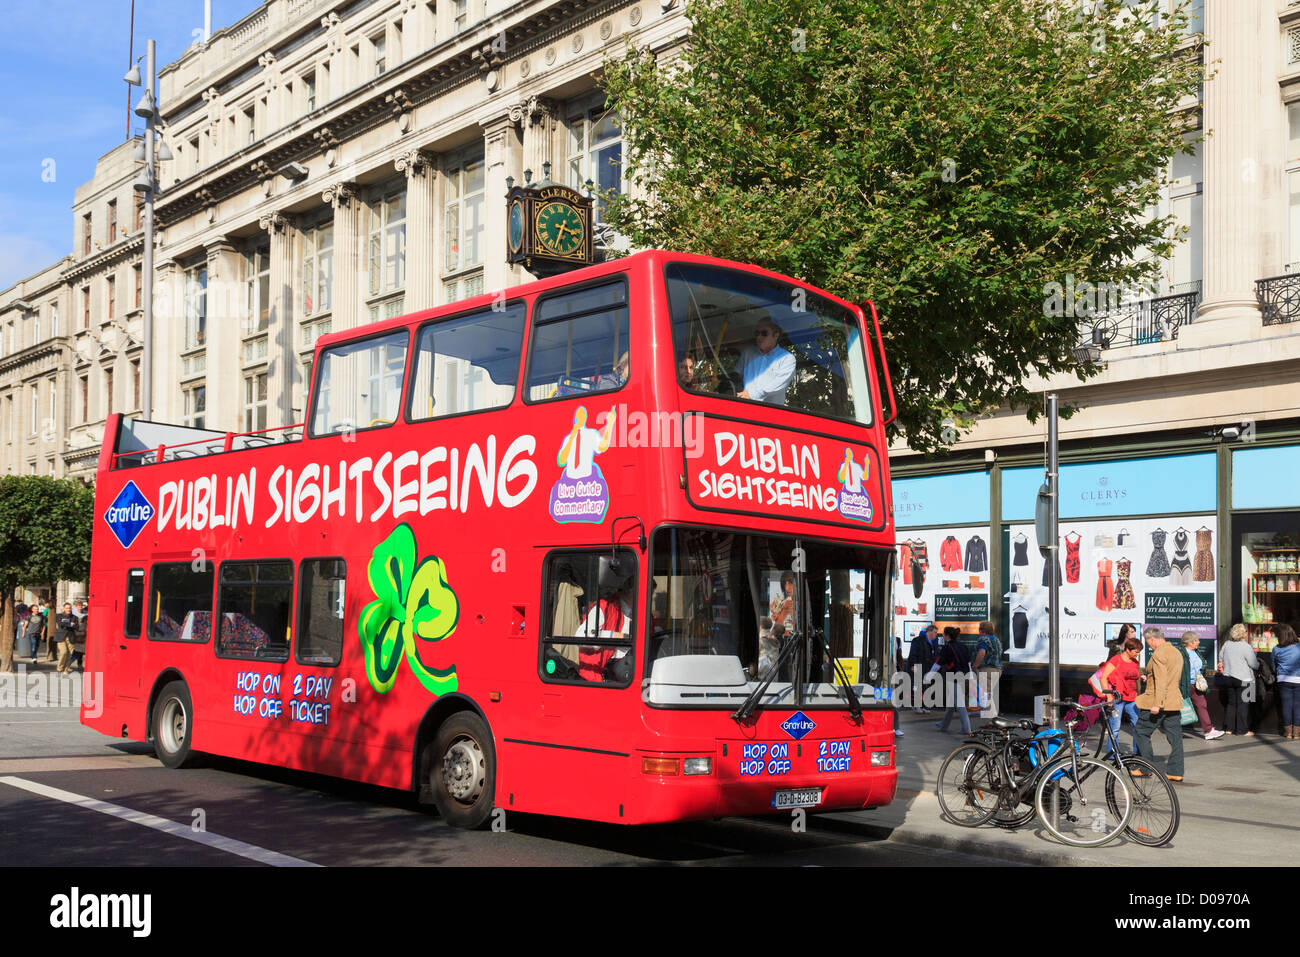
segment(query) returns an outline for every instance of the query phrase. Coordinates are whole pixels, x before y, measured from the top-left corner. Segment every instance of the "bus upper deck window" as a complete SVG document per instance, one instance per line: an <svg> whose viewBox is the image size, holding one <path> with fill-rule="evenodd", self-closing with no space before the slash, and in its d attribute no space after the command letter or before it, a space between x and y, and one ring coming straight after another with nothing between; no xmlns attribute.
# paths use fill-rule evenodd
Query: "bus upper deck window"
<svg viewBox="0 0 1300 957"><path fill-rule="evenodd" d="M628 289L626 279L621 277L599 285L560 291L539 301L534 310L534 327L528 371L528 401L535 401L616 390L625 384L631 371Z"/></svg>
<svg viewBox="0 0 1300 957"><path fill-rule="evenodd" d="M850 310L806 288L742 270L679 262L666 266L666 284L679 384L688 391L721 395L871 425L872 415L865 347L855 315Z"/></svg>
<svg viewBox="0 0 1300 957"><path fill-rule="evenodd" d="M320 358L312 406L311 433L313 437L346 433L391 424L396 420L400 406L408 340L406 329L397 332L340 345L325 351Z"/></svg>
<svg viewBox="0 0 1300 957"><path fill-rule="evenodd" d="M429 324L420 330L416 350L408 419L415 421L506 406L514 399L523 339L525 304L519 302L508 304L504 310L493 309Z"/></svg>

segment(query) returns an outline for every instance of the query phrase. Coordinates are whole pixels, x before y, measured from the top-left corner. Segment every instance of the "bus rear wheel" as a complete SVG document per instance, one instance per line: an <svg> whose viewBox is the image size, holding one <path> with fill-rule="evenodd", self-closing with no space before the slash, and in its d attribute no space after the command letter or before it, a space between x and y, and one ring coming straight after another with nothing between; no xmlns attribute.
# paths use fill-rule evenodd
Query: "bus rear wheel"
<svg viewBox="0 0 1300 957"><path fill-rule="evenodd" d="M485 824L492 813L495 787L495 751L490 731L482 718L471 712L460 712L447 719L439 728L434 744L429 772L429 781L435 805L443 819L453 826L470 829L478 828Z"/></svg>
<svg viewBox="0 0 1300 957"><path fill-rule="evenodd" d="M193 720L193 708L187 685L181 681L174 681L164 686L155 703L152 722L155 750L159 759L166 767L175 769L189 766L194 759L191 747Z"/></svg>

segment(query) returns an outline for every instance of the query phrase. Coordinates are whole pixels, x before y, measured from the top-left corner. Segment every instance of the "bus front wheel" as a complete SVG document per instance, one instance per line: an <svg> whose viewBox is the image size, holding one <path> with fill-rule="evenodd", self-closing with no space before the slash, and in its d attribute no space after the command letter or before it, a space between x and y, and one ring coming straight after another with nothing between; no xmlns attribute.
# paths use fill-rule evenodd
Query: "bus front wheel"
<svg viewBox="0 0 1300 957"><path fill-rule="evenodd" d="M164 686L155 703L153 714L153 735L156 754L161 762L168 768L180 768L188 766L192 762L193 756L191 748L193 713L191 698L187 685L181 681L175 681Z"/></svg>
<svg viewBox="0 0 1300 957"><path fill-rule="evenodd" d="M435 805L443 819L453 826L474 829L486 823L492 812L495 786L495 750L490 731L482 718L472 712L464 711L451 716L439 728L435 741L429 775Z"/></svg>

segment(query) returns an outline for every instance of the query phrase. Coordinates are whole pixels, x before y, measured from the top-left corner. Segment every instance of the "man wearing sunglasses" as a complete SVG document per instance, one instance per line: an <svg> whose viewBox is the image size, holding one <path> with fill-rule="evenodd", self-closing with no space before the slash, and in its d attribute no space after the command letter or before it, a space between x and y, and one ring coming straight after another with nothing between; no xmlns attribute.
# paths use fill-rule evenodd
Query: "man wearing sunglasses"
<svg viewBox="0 0 1300 957"><path fill-rule="evenodd" d="M743 391L738 393L738 397L782 405L786 403L786 391L794 376L796 363L793 355L777 345L781 331L770 318L763 318L757 324L755 330L755 344L746 347L736 368L743 382Z"/></svg>

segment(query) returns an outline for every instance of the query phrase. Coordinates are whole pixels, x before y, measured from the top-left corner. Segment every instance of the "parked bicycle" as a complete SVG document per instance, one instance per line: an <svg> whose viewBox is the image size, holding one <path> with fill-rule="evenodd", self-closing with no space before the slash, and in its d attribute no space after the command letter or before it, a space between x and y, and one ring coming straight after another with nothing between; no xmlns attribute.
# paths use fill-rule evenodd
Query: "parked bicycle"
<svg viewBox="0 0 1300 957"><path fill-rule="evenodd" d="M1142 757L1122 754L1103 715L1101 735L1111 738L1111 753L1104 762L1084 755L1073 729L1087 712L1105 705L1084 706L1075 701L1048 702L1054 708L1074 708L1077 716L1066 721L1064 732L1047 732L1040 726L1025 720L999 718L978 732L977 738L954 749L941 767L937 791L946 818L965 827L991 822L1006 829L1022 826L1037 815L1052 836L1074 846L1101 846L1122 832L1140 843L1154 847L1171 841L1180 821L1177 797L1162 773Z"/></svg>

